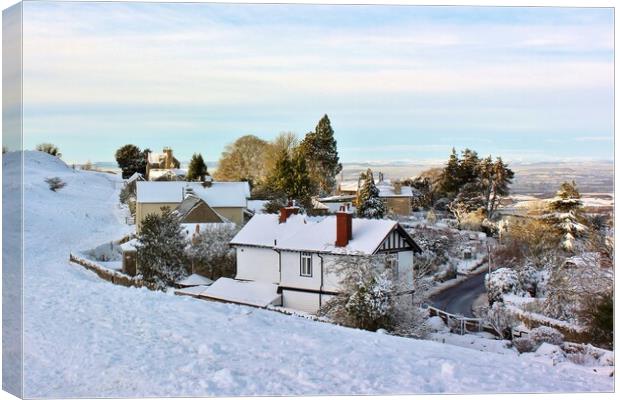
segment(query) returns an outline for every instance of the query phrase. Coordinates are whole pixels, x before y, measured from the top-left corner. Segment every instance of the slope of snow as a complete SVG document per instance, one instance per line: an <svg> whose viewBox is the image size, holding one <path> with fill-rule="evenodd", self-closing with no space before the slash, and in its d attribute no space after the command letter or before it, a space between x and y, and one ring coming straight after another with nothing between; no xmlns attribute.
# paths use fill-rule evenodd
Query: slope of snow
<svg viewBox="0 0 620 400"><path fill-rule="evenodd" d="M101 280L93 273L68 263L69 250L92 247L130 232L116 203L121 183L120 177L97 172L75 172L58 160L41 153L26 152L25 238L24 359L25 397L101 397L247 395L449 393L572 391L613 391L613 379L596 375L585 368L560 369L534 360L523 360L515 356L485 353L429 341L414 340L350 329L244 306L216 303L142 289L121 287ZM49 190L44 178L58 175L68 186L55 193Z"/></svg>

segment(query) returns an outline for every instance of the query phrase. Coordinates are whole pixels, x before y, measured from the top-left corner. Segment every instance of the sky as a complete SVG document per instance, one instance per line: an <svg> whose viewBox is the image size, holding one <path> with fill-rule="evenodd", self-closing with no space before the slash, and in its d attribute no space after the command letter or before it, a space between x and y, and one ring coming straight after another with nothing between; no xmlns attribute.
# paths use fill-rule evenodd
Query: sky
<svg viewBox="0 0 620 400"><path fill-rule="evenodd" d="M24 7L24 99L24 146L31 149L39 142L55 142L68 162L113 161L115 150L128 142L155 150L170 146L179 160L188 160L194 152L201 152L206 160L216 161L226 145L243 135L252 134L268 140L281 132L291 131L301 136L312 130L323 114L330 116L342 162L377 161L422 161L447 159L452 147L476 149L482 156L490 154L514 161L571 160L613 160L613 11L609 8L358 6L25 2Z"/></svg>

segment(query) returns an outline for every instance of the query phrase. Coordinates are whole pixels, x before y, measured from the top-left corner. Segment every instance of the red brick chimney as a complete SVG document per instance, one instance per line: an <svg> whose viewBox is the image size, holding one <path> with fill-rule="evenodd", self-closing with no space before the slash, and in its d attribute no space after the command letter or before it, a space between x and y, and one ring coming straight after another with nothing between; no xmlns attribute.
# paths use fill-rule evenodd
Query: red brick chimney
<svg viewBox="0 0 620 400"><path fill-rule="evenodd" d="M338 247L345 247L352 238L352 214L342 206L341 206L339 211L336 214L336 240L335 245Z"/></svg>
<svg viewBox="0 0 620 400"><path fill-rule="evenodd" d="M293 206L289 203L288 207L284 207L280 208L279 223L285 223L290 216L298 213L299 209L298 207Z"/></svg>

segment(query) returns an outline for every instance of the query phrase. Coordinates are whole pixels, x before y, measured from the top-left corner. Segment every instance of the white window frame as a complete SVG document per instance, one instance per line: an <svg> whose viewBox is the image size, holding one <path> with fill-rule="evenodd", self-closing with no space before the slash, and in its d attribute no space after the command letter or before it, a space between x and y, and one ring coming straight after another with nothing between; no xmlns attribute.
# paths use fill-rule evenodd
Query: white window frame
<svg viewBox="0 0 620 400"><path fill-rule="evenodd" d="M309 253L303 252L301 253L300 254L300 276L305 277L312 277L312 253Z"/></svg>

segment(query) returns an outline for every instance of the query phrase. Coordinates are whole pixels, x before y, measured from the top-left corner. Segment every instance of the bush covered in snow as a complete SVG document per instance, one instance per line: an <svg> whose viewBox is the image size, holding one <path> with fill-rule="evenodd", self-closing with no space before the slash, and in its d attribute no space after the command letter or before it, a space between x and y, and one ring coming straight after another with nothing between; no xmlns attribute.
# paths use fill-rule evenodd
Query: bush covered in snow
<svg viewBox="0 0 620 400"><path fill-rule="evenodd" d="M178 219L172 215L169 208L163 206L161 215L149 214L144 218L136 246L140 269L145 282L153 284L157 289L164 290L188 274L188 270L184 250L187 243Z"/></svg>
<svg viewBox="0 0 620 400"><path fill-rule="evenodd" d="M500 302L496 302L490 306L490 307L487 311L485 318L485 322L492 327L495 331L502 339L511 336L511 331L517 323L516 317L506 308L504 304Z"/></svg>
<svg viewBox="0 0 620 400"><path fill-rule="evenodd" d="M85 255L92 260L97 261L105 262L112 261L117 261L121 260L122 255L120 246L113 242L109 242L96 247L96 248L87 251Z"/></svg>
<svg viewBox="0 0 620 400"><path fill-rule="evenodd" d="M66 186L66 182L62 181L59 177L51 177L53 178L49 178L45 179L45 181L49 186L50 190L55 192L65 187Z"/></svg>
<svg viewBox="0 0 620 400"><path fill-rule="evenodd" d="M525 335L520 337L513 338L512 343L515 349L520 353L526 353L535 351L537 346L533 340L529 336Z"/></svg>
<svg viewBox="0 0 620 400"><path fill-rule="evenodd" d="M488 299L491 306L494 302L501 301L504 294L512 294L521 295L523 292L520 287L518 274L515 270L508 268L500 268L486 275L485 280L485 286L487 290Z"/></svg>
<svg viewBox="0 0 620 400"><path fill-rule="evenodd" d="M350 255L345 257L341 257L337 264L330 266L334 273L341 277L341 293L329 300L322 308L319 313L342 325L374 331L384 329L395 334L403 336L420 337L426 334L427 330L425 323L428 313L420 308L424 300L423 286L414 293L403 294L401 288L392 280L394 272L389 269L387 260L385 256Z"/></svg>
<svg viewBox="0 0 620 400"><path fill-rule="evenodd" d="M232 224L218 224L208 229L200 232L192 237L191 244L187 247L186 252L192 266L192 272L205 276L212 280L222 277L234 278L236 271L236 259L234 249L230 247L229 243L238 231L237 227Z"/></svg>
<svg viewBox="0 0 620 400"><path fill-rule="evenodd" d="M516 349L521 353L532 352L536 351L545 343L554 346L561 346L564 342L564 335L560 332L557 329L545 326L540 326L533 329L527 334L519 338L514 338L512 342Z"/></svg>
<svg viewBox="0 0 620 400"><path fill-rule="evenodd" d="M564 341L564 336L561 332L554 328L545 326L540 326L533 329L529 332L529 336L534 342L538 344L543 343L547 343L555 345L561 345Z"/></svg>

